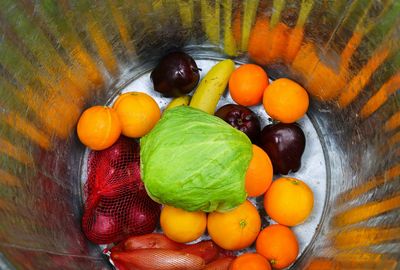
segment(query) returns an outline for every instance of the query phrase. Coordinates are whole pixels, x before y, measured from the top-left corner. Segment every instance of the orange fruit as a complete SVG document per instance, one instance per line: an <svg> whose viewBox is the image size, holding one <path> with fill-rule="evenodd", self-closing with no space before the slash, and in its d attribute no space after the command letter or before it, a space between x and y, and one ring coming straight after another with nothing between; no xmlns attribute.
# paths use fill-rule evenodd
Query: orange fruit
<svg viewBox="0 0 400 270"><path fill-rule="evenodd" d="M237 257L231 264L229 268L229 270L271 270L271 268L270 264L266 258L259 254L255 253L246 253Z"/></svg>
<svg viewBox="0 0 400 270"><path fill-rule="evenodd" d="M267 258L273 268L280 269L284 268L292 264L296 259L298 255L299 250L298 243L297 239L295 235L288 227L278 224L274 224L267 227L261 231L256 241L256 251L260 254Z"/></svg>
<svg viewBox="0 0 400 270"><path fill-rule="evenodd" d="M280 121L284 123L292 123L298 120L305 115L308 109L309 103L309 97L307 91L301 86L295 82L289 79L285 78L280 78L271 83L266 89L263 96L263 105L266 111L270 117L276 120Z"/></svg>
<svg viewBox="0 0 400 270"><path fill-rule="evenodd" d="M273 170L271 161L269 157L265 151L259 147L253 144L253 155L246 173L245 180L245 186L247 194L252 197L258 196L263 194L266 192L272 181L273 174Z"/></svg>
<svg viewBox="0 0 400 270"><path fill-rule="evenodd" d="M160 109L158 105L152 97L144 93L138 92L130 92L120 95L113 106L117 113L122 125L122 134L128 137L137 138L141 137L145 135L151 130L161 117L161 113Z"/></svg>
<svg viewBox="0 0 400 270"><path fill-rule="evenodd" d="M301 180L295 178L283 177L285 178L280 178L274 181L266 193L264 199L264 206L267 213L270 217L278 223L288 226L295 226L305 221L312 211L314 201L312 190Z"/></svg>
<svg viewBox="0 0 400 270"><path fill-rule="evenodd" d="M237 103L244 106L251 106L256 105L260 103L262 99L264 91L269 84L268 77L266 73L260 66L253 64L244 64L234 71L231 76L229 80L229 88L230 94L233 100Z"/></svg>
<svg viewBox="0 0 400 270"><path fill-rule="evenodd" d="M116 142L119 137L121 133L121 126L120 121L116 112L111 108L104 106L93 106L84 111L80 117L78 121L77 128L77 133L80 140L83 144L90 148L94 150L101 150L105 149L109 147Z"/></svg>
<svg viewBox="0 0 400 270"><path fill-rule="evenodd" d="M200 211L196 212L192 212L186 211L182 209L173 207L171 206L165 205L161 211L160 222L161 227L165 235L172 240L180 243L184 243L193 241L197 239L205 232L207 221L206 213Z"/></svg>
<svg viewBox="0 0 400 270"><path fill-rule="evenodd" d="M250 202L246 200L243 204L232 210L227 212L213 212L208 215L207 226L208 232L212 240L218 245L227 250L237 250L245 248L251 245L256 239L261 227L261 220L258 212L255 206Z"/></svg>

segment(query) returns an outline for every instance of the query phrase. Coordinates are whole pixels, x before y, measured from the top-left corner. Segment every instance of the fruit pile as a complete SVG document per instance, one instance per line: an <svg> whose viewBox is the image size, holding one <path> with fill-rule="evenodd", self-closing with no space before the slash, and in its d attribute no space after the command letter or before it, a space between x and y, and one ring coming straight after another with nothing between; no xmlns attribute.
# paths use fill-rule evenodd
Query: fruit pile
<svg viewBox="0 0 400 270"><path fill-rule="evenodd" d="M287 176L289 173L298 171L301 166L301 158L305 148L305 136L300 126L296 122L306 114L309 104L309 98L305 89L295 82L286 78L277 79L271 83L264 69L254 64L244 64L235 69L234 61L224 60L216 64L199 83L200 71L192 57L182 52L174 52L165 56L154 69L150 76L156 91L167 97L174 97L165 110L172 110L181 106L188 106L219 119L216 123L231 126L247 135L252 154L241 182L247 196L242 203L226 211L213 211L208 213L201 211L192 211L178 207L173 203L163 205L161 213L156 214L163 234L136 231L128 228L122 229L115 239L107 239L111 242L119 242L110 251L112 261L118 269L224 269L230 270L249 269L282 269L288 267L296 260L299 250L297 239L291 228L306 221L313 209L313 193L305 181ZM101 153L112 148L119 138L138 140L152 132L165 114L151 96L140 92L129 92L119 96L112 107L102 106L94 106L84 111L77 125L77 133L80 141L95 153ZM266 213L275 223L262 229L260 213L249 199L263 195L263 204ZM262 128L258 116L249 107L261 105L265 108L265 117L270 117L274 122ZM217 109L217 104L227 87L234 104L227 104ZM143 173L144 160L140 160L142 178L136 174L135 179L142 179L150 199L161 201L150 194ZM255 253L237 252L252 246L255 243ZM117 160L107 165L104 170L115 170ZM172 179L182 187L188 185L182 179ZM115 235L115 226L99 224L107 234L107 228L112 227ZM154 212L150 220L142 222L154 224ZM222 162L217 164L223 169L227 166ZM210 239L198 242L205 235ZM206 184L197 188L208 190ZM91 235L89 230L84 230L86 235ZM134 233L125 236L127 230ZM113 181L113 186L118 186L118 182ZM118 208L116 212L127 211ZM186 244L194 241L198 244ZM200 186L200 181L193 186ZM188 95L194 90L193 96Z"/></svg>

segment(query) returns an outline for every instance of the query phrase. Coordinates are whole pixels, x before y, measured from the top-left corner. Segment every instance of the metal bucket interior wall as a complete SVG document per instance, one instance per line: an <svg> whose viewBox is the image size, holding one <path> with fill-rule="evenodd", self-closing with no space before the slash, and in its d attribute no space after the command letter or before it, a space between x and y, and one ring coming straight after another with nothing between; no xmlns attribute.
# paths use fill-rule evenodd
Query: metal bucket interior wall
<svg viewBox="0 0 400 270"><path fill-rule="evenodd" d="M291 1L225 0L91 1L85 0L43 1L1 0L0 8L0 269L109 269L98 248L87 241L79 228L82 209L79 173L80 160L84 149L77 139L75 128L80 113L88 106L105 103L118 89L143 70L149 68L168 50L180 48L194 54L255 62L265 67L272 78L287 77L297 80L308 90L312 99L310 113L319 129L319 135L324 144L328 164L329 192L324 216L312 243L296 265L296 269L397 269L400 253L400 195L399 191L400 159L400 55L399 46L400 0L377 1L369 0L343 1L301 0Z"/></svg>

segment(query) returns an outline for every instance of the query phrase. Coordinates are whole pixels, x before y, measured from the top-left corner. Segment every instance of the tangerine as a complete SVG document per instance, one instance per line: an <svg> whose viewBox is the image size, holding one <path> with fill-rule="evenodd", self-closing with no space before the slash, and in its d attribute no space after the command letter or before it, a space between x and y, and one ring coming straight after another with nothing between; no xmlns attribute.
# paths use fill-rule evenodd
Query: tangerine
<svg viewBox="0 0 400 270"><path fill-rule="evenodd" d="M237 257L231 264L229 270L271 270L271 268L270 264L266 258L259 254L255 253L246 253Z"/></svg>
<svg viewBox="0 0 400 270"><path fill-rule="evenodd" d="M269 83L267 74L260 66L253 64L243 64L233 72L229 80L229 88L230 94L233 100L237 103L244 106L251 106L256 105L260 103L262 99L264 91L267 87Z"/></svg>
<svg viewBox="0 0 400 270"><path fill-rule="evenodd" d="M271 184L273 175L273 169L271 161L269 157L265 151L256 145L253 144L253 155L246 173L245 182L245 186L247 194L252 197L259 196L265 193Z"/></svg>
<svg viewBox="0 0 400 270"><path fill-rule="evenodd" d="M285 78L280 78L271 83L266 89L263 96L263 104L264 108L270 117L281 122L286 123L292 123L298 120L305 115L308 109L309 103L309 97L307 91L301 86L295 82L289 79Z"/></svg>
<svg viewBox="0 0 400 270"><path fill-rule="evenodd" d="M298 255L299 250L298 243L297 239L295 235L288 227L278 224L274 224L267 227L261 231L256 241L256 251L260 254L267 258L273 268L280 269L287 267L293 263L296 259Z"/></svg>
<svg viewBox="0 0 400 270"><path fill-rule="evenodd" d="M78 121L77 128L77 133L80 140L83 144L90 148L94 150L101 150L105 149L109 147L115 143L119 137L121 133L121 125L117 113L111 108L104 106L94 106L85 110L80 117Z"/></svg>
<svg viewBox="0 0 400 270"><path fill-rule="evenodd" d="M267 213L271 218L280 224L288 226L295 226L305 221L312 211L314 201L312 190L301 180L295 178L283 177L285 178L280 178L274 181L266 193L264 199L264 206Z"/></svg>
<svg viewBox="0 0 400 270"><path fill-rule="evenodd" d="M172 240L180 243L184 243L193 241L197 239L205 232L207 221L206 213L201 211L193 212L186 211L182 209L171 206L165 205L161 211L160 222L161 227L165 235Z"/></svg>
<svg viewBox="0 0 400 270"><path fill-rule="evenodd" d="M251 245L256 239L261 227L261 218L255 206L250 202L246 200L246 201L233 210L226 212L213 212L208 215L207 226L208 232L212 240L221 247L228 250L237 250L245 248Z"/></svg>
<svg viewBox="0 0 400 270"><path fill-rule="evenodd" d="M161 111L158 105L154 99L150 96L144 93L140 92L129 92L119 96L113 106L117 113L122 125L122 134L128 137L134 138L138 138L144 136L151 130L161 117Z"/></svg>

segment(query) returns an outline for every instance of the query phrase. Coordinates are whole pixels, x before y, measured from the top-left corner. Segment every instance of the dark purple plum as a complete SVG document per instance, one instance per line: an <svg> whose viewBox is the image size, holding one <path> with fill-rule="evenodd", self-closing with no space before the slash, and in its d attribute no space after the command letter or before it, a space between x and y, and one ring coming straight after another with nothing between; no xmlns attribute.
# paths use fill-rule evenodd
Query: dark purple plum
<svg viewBox="0 0 400 270"><path fill-rule="evenodd" d="M301 166L301 158L305 148L305 136L301 128L296 123L290 124L278 123L265 126L261 132L260 139L260 146L269 156L273 165L274 174L287 174L290 172L295 172L299 170Z"/></svg>
<svg viewBox="0 0 400 270"><path fill-rule="evenodd" d="M241 105L232 104L228 104L223 106L216 111L215 115L223 120L235 128L245 133L250 139L254 143L256 143L260 134L260 124L259 120L257 116L253 111L248 108Z"/></svg>
<svg viewBox="0 0 400 270"><path fill-rule="evenodd" d="M168 97L177 97L190 93L196 86L200 77L199 70L193 58L184 52L171 52L162 58L161 60L151 73L150 77L153 83L154 90Z"/></svg>

